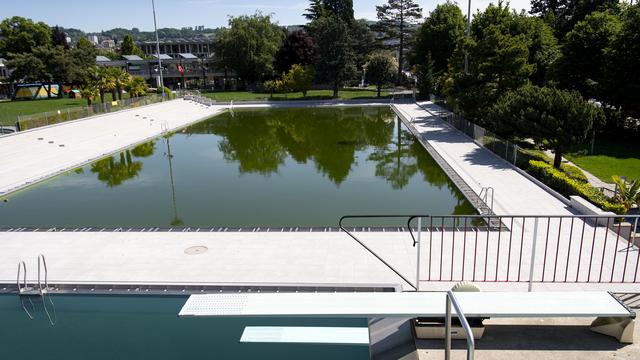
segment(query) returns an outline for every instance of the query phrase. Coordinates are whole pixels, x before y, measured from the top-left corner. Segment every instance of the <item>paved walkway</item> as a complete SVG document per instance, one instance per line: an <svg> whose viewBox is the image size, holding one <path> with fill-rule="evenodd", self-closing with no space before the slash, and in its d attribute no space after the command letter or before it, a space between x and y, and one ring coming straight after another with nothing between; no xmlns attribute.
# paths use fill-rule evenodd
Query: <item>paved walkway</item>
<svg viewBox="0 0 640 360"><path fill-rule="evenodd" d="M420 107L416 103L406 104L397 104L393 107L410 120L416 136L420 137L431 145L449 164L471 189L473 189L478 195L483 187L491 186L495 189L494 204L494 213L498 214L537 215L569 215L573 214L570 208L556 197L535 184L517 171L513 166L489 151L476 144L468 137L448 124L421 107L428 108L438 106L430 102L423 102Z"/></svg>

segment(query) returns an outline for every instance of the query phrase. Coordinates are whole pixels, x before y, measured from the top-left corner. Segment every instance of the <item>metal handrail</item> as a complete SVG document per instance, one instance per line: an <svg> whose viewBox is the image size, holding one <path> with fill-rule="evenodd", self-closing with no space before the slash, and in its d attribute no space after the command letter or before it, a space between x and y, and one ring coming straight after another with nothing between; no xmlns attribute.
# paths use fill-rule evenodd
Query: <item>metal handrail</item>
<svg viewBox="0 0 640 360"><path fill-rule="evenodd" d="M467 360L473 360L474 358L475 342L471 328L463 312L453 291L448 291L446 298L445 336L445 360L451 360L451 307L452 303L464 331L467 343Z"/></svg>
<svg viewBox="0 0 640 360"><path fill-rule="evenodd" d="M344 220L349 219L382 218L410 218L410 215L348 215L340 218L339 223L340 229L357 242L370 253L391 270L414 289L414 290L418 291L418 283L414 285L414 284L392 266L388 263L379 255L377 253L367 246L348 230L343 225ZM410 227L409 230L414 242L414 248L417 243ZM418 258L420 255L418 252Z"/></svg>
<svg viewBox="0 0 640 360"><path fill-rule="evenodd" d="M478 196L483 200L486 205L491 207L490 208L492 212L493 211L494 201L494 193L495 191L493 187L483 187L480 192ZM490 206L489 203L488 202L489 198L489 192L491 192L490 202ZM484 193L484 198L483 196Z"/></svg>
<svg viewBox="0 0 640 360"><path fill-rule="evenodd" d="M26 269L26 264L24 261L20 261L18 265L17 278L17 283L16 281L18 292L21 293L27 290ZM21 267L23 271L23 283L21 287L20 281Z"/></svg>
<svg viewBox="0 0 640 360"><path fill-rule="evenodd" d="M45 294L48 290L48 272L46 260L43 254L39 254L38 257L38 277L37 279L38 287L40 294ZM41 262L44 269L44 284L45 286L43 291L43 289L41 281Z"/></svg>

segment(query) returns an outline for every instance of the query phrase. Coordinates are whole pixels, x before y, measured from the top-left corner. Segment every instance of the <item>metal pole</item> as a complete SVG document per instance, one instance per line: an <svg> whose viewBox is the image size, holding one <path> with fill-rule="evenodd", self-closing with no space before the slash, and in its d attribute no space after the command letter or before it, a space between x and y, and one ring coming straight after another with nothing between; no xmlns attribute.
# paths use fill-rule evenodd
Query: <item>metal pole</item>
<svg viewBox="0 0 640 360"><path fill-rule="evenodd" d="M468 8L467 21L467 25L466 32L467 40L469 40L470 36L470 20L471 0L468 0ZM464 63L465 69L464 67L465 74L468 74L469 69L468 68L469 64L468 59L468 51L465 51L465 65Z"/></svg>
<svg viewBox="0 0 640 360"><path fill-rule="evenodd" d="M538 217L535 218L534 227L534 231L533 235L532 248L530 266L530 271L528 288L528 292L532 292L533 274L535 261L535 257L537 238L539 219ZM524 227L523 230L524 232Z"/></svg>
<svg viewBox="0 0 640 360"><path fill-rule="evenodd" d="M451 354L451 300L448 294L446 296L446 304L445 327L445 360L450 360Z"/></svg>
<svg viewBox="0 0 640 360"><path fill-rule="evenodd" d="M162 69L162 64L160 56L159 40L157 28L156 16L155 5L154 0L152 0L152 4L154 23L154 28L156 40L156 52L158 60L158 64L160 77L160 82L162 98L161 101L163 101L165 96Z"/></svg>
<svg viewBox="0 0 640 360"><path fill-rule="evenodd" d="M416 280L416 291L420 291L420 275L421 261L420 263L421 257L421 240L422 222L422 218L418 216L418 224L417 245L417 259Z"/></svg>

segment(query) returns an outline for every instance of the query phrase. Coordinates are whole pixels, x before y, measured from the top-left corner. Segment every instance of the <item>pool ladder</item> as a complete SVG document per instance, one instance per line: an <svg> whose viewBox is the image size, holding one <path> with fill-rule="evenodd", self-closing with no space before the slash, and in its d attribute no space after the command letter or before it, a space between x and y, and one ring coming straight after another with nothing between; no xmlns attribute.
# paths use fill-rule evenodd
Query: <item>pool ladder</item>
<svg viewBox="0 0 640 360"><path fill-rule="evenodd" d="M483 187L480 192L479 196L489 208L492 212L493 211L494 203L494 188L492 187Z"/></svg>
<svg viewBox="0 0 640 360"><path fill-rule="evenodd" d="M27 270L25 261L20 261L18 265L17 278L17 287L21 303L23 309L30 319L35 319L35 305L31 298L37 296L41 299L45 313L51 325L55 325L57 321L57 315L54 304L50 295L48 295L49 290L48 281L48 270L46 260L43 254L38 254L38 269L37 286L29 287L27 281ZM42 279L42 275L44 275L44 279Z"/></svg>

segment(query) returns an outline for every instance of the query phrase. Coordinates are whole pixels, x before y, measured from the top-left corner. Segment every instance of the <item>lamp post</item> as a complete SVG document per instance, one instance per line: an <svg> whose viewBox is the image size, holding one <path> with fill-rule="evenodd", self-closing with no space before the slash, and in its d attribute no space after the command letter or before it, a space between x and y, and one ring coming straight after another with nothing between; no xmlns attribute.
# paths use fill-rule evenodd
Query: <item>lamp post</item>
<svg viewBox="0 0 640 360"><path fill-rule="evenodd" d="M468 8L467 21L466 34L467 40L469 40L470 34L470 16L471 4L471 0L468 0ZM469 67L468 60L468 50L465 50L465 61L464 68L465 74L468 74L468 65Z"/></svg>
<svg viewBox="0 0 640 360"><path fill-rule="evenodd" d="M161 58L160 53L159 40L157 28L155 5L154 0L152 0L153 17L154 21L154 28L156 40L156 53L158 60L158 65L160 77L160 83L162 98L162 102L164 99L165 94L164 90L163 73Z"/></svg>

